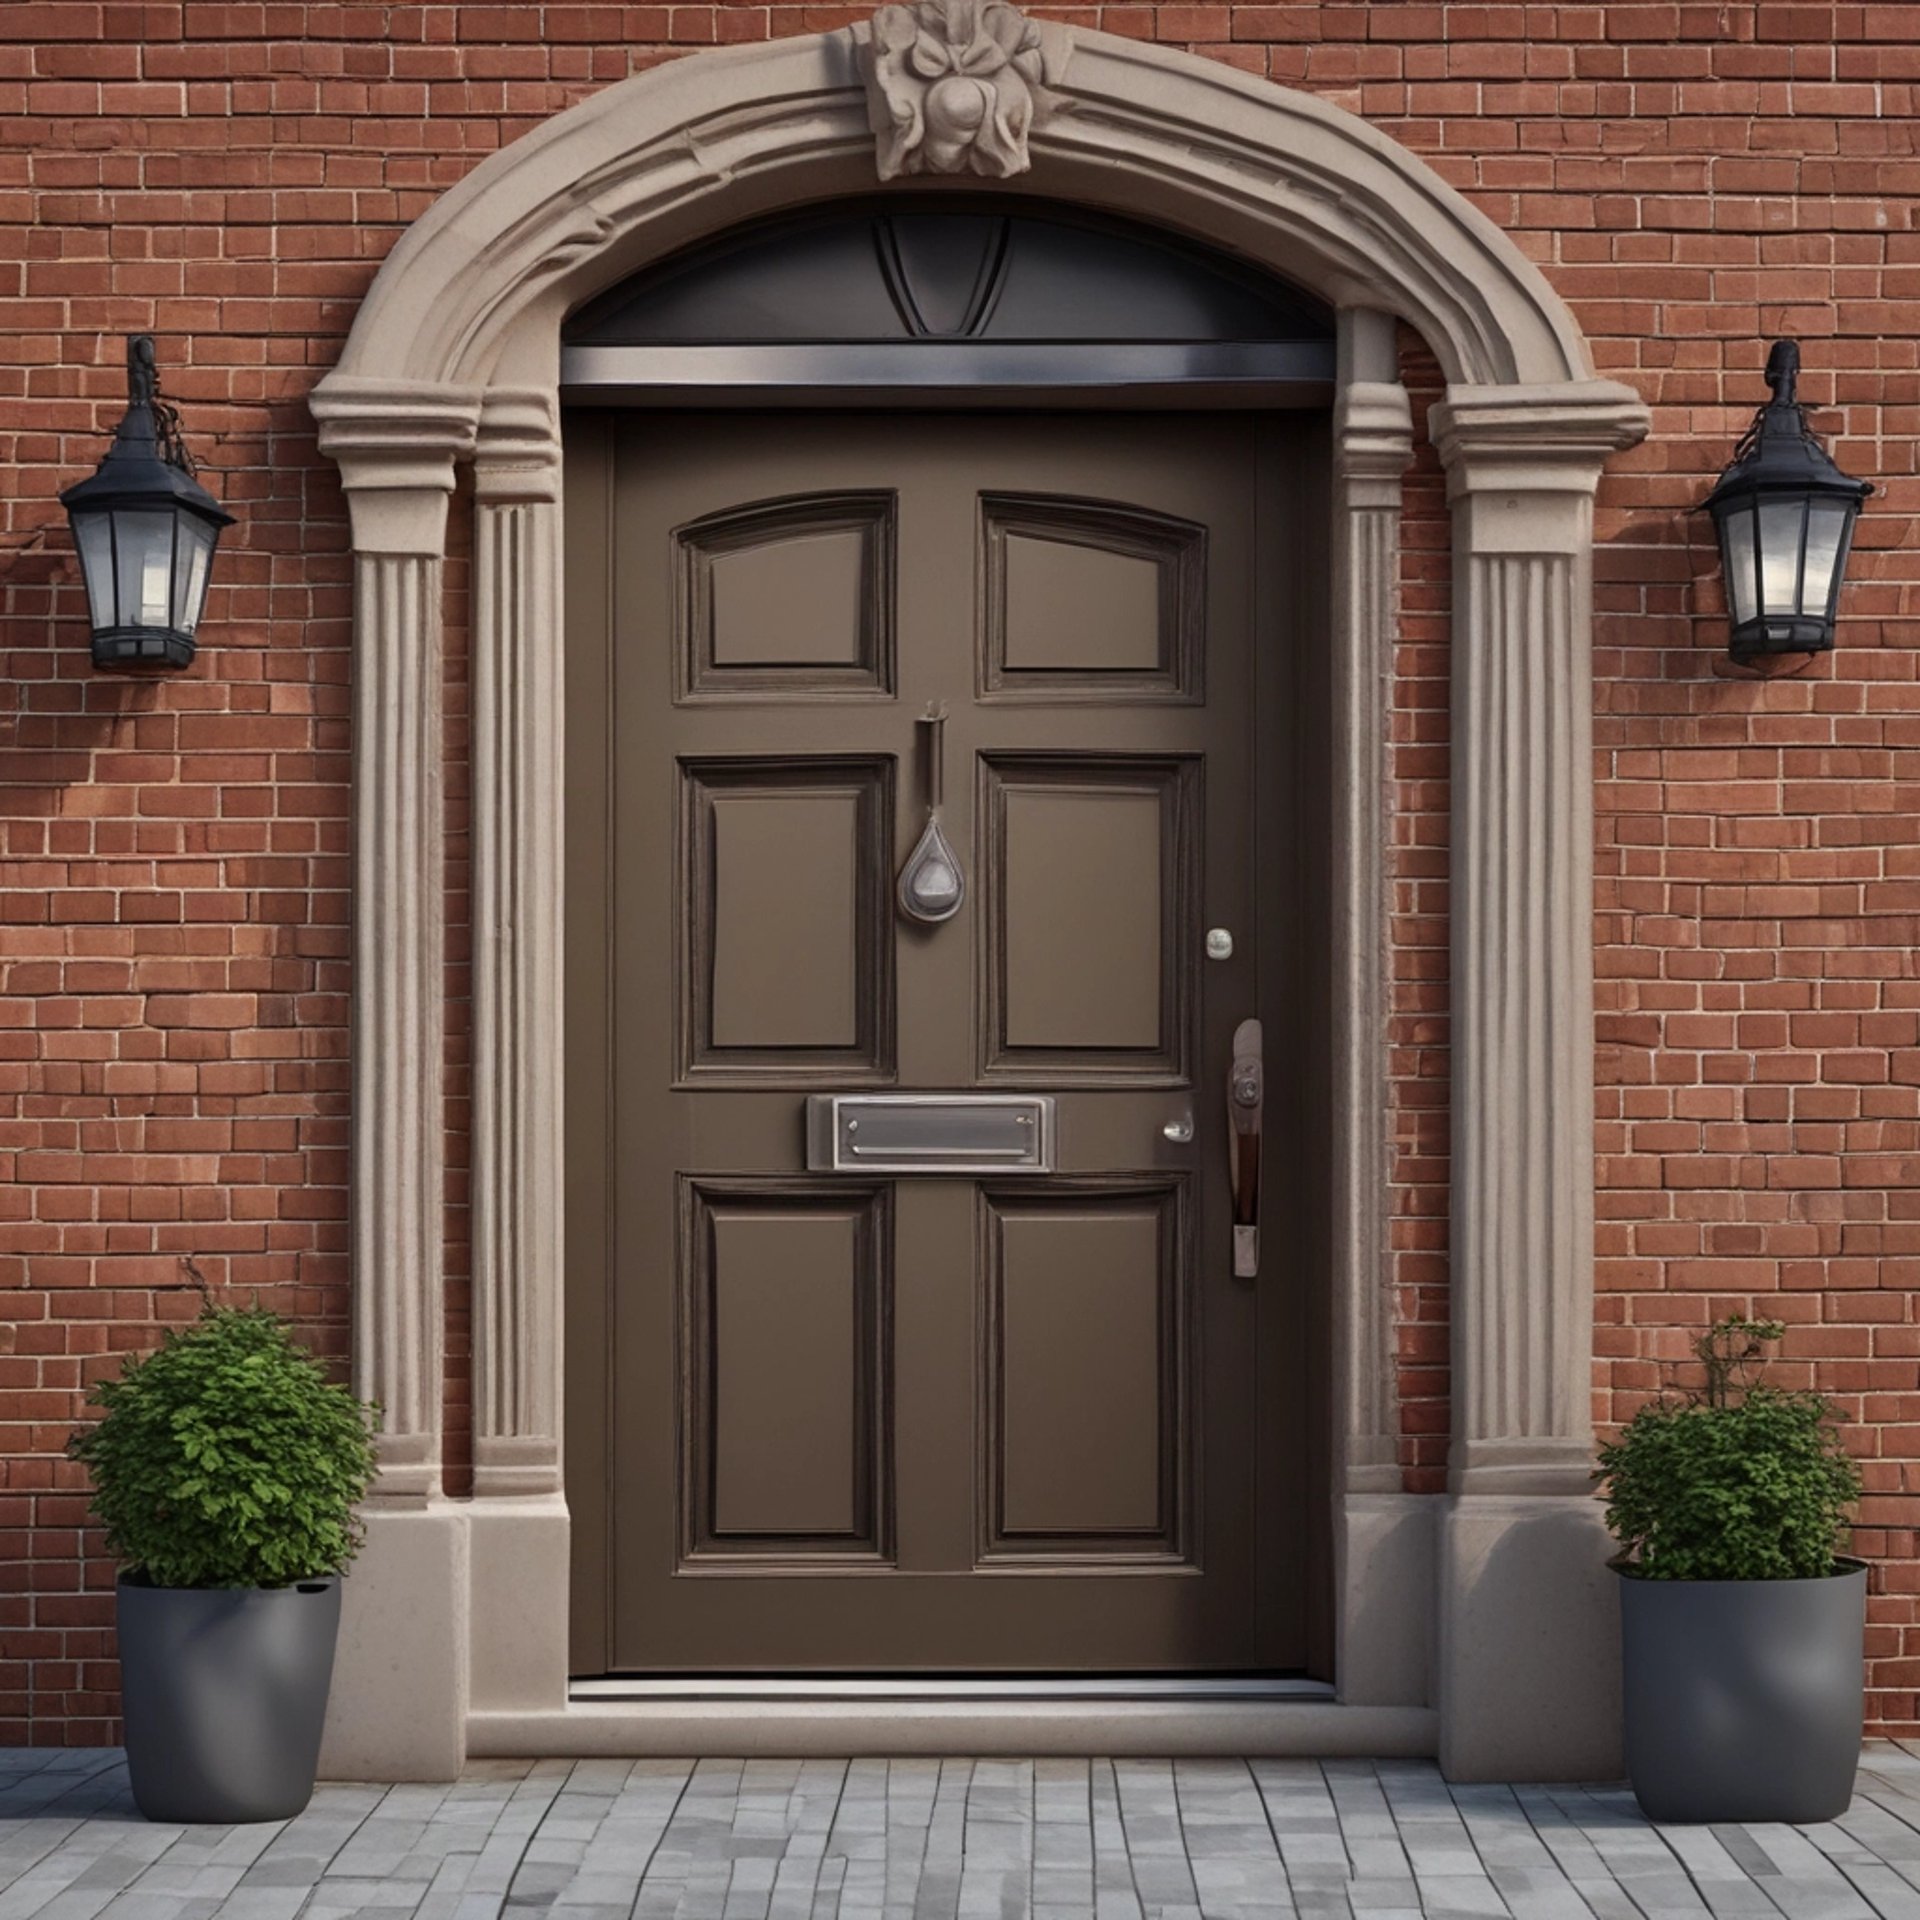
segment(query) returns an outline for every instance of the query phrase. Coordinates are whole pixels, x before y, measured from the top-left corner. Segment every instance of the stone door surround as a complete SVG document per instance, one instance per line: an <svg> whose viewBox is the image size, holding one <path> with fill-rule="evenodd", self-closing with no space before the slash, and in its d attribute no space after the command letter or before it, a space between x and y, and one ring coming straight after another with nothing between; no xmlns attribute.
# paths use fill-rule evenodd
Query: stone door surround
<svg viewBox="0 0 1920 1920"><path fill-rule="evenodd" d="M1096 32L1047 28L1050 108L1029 130L1031 170L991 190L1145 218L1248 257L1318 293L1340 316L1333 497L1337 835L1336 1596L1339 1709L1264 1708L1119 1739L1437 1751L1455 1778L1567 1777L1612 1771L1618 1749L1604 1537L1589 1493L1592 1163L1590 628L1592 498L1603 459L1644 436L1649 415L1630 388L1596 378L1572 314L1507 238L1419 160L1351 114L1213 62ZM561 1481L561 638L558 356L562 317L650 260L755 216L876 188L876 145L859 58L863 29L692 56L610 87L494 155L418 219L383 265L312 408L347 491L355 569L354 1328L356 1385L386 1408L368 1550L353 1578L326 1764L359 1777L443 1776L468 1751L632 1750L700 1736L700 1718L567 1703L565 1505ZM1392 353L1395 318L1422 334L1449 382L1433 418L1454 524L1452 1406L1450 1493L1437 1504L1398 1491L1386 1207L1383 758L1409 412ZM447 1501L441 1482L443 832L439 784L442 566L457 463L473 472L473 1152L474 1499ZM782 1750L873 1749L874 1727L798 1715ZM741 1744L738 1719L715 1715L711 1738ZM940 1745L939 1716L917 1715L920 1741Z"/></svg>

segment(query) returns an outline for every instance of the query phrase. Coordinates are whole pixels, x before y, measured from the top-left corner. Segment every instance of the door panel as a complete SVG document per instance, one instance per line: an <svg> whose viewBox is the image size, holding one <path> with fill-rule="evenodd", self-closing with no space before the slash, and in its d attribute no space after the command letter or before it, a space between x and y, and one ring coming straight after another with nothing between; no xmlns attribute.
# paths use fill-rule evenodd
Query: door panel
<svg viewBox="0 0 1920 1920"><path fill-rule="evenodd" d="M890 493L806 494L723 511L679 528L673 534L678 591L674 628L682 699L890 695L894 669L894 498Z"/></svg>
<svg viewBox="0 0 1920 1920"><path fill-rule="evenodd" d="M1074 758L986 755L981 759L984 870L981 877L986 1073L1041 1085L1072 1084L1091 1076L1109 1083L1180 1085L1186 1077L1196 1005L1192 931L1199 904L1201 762L1089 755Z"/></svg>
<svg viewBox="0 0 1920 1920"><path fill-rule="evenodd" d="M1187 1561L1194 1454L1187 1393L1191 1254L1185 1181L985 1193L988 1265L982 1329L982 1371L986 1393L982 1559L1161 1564Z"/></svg>
<svg viewBox="0 0 1920 1920"><path fill-rule="evenodd" d="M678 1318L686 1415L682 1435L683 1562L750 1561L768 1567L811 1559L886 1558L890 1516L891 1233L887 1192L879 1187L739 1181L683 1183L682 1299Z"/></svg>
<svg viewBox="0 0 1920 1920"><path fill-rule="evenodd" d="M1032 700L1199 699L1204 662L1207 530L1204 526L1134 510L1113 502L1069 497L986 495L980 503L984 578L982 697Z"/></svg>
<svg viewBox="0 0 1920 1920"><path fill-rule="evenodd" d="M1302 1282L1277 1231L1260 1281L1232 1277L1224 1080L1234 1025L1258 1013L1269 1023L1269 1075L1284 1082L1287 1025L1273 996L1271 885L1285 885L1289 765L1255 664L1262 623L1293 589L1262 530L1282 470L1269 429L1251 418L740 415L574 419L568 431L570 698L580 717L569 825L572 962L569 1079L576 1175L569 1340L569 1483L575 1492L577 1671L1236 1670L1300 1665L1304 1591ZM1046 1175L873 1177L807 1171L805 1098L835 1088L1046 1093L1057 1102L1058 1171ZM953 919L925 926L899 911L894 880L936 793L968 890ZM1202 958L1208 926L1234 930L1232 958Z"/></svg>
<svg viewBox="0 0 1920 1920"><path fill-rule="evenodd" d="M837 1083L886 1075L892 1059L894 944L886 876L891 864L894 766L888 758L849 759L821 756L801 760L739 759L681 761L679 872L682 1085L719 1075L785 1082L797 1074L825 1073Z"/></svg>

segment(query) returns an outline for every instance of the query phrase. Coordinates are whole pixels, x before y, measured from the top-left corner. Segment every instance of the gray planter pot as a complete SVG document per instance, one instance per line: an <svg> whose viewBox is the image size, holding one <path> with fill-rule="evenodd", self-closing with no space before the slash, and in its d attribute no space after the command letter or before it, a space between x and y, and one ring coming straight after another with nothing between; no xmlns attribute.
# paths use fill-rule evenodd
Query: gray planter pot
<svg viewBox="0 0 1920 1920"><path fill-rule="evenodd" d="M1862 1562L1842 1561L1845 1571L1824 1579L1765 1581L1659 1581L1621 1575L1625 1734L1628 1771L1637 1798L1650 1819L1671 1822L1820 1822L1841 1814L1851 1799L1863 1732L1863 1653L1866 1571Z"/></svg>
<svg viewBox="0 0 1920 1920"><path fill-rule="evenodd" d="M175 1589L147 1586L123 1578L118 1587L118 1635L129 1768L134 1798L145 1817L158 1822L231 1824L291 1818L308 1804L314 1783L340 1616L340 1581L337 1577L277 1589Z"/></svg>

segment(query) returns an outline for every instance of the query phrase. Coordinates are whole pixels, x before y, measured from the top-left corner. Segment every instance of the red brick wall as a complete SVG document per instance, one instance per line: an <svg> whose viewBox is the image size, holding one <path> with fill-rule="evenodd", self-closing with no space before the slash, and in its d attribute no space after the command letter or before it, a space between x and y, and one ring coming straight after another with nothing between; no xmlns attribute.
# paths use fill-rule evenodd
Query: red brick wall
<svg viewBox="0 0 1920 1920"><path fill-rule="evenodd" d="M687 47L837 26L840 10L766 6L182 4L42 0L0 9L0 1041L0 1740L96 1742L112 1732L109 1569L86 1553L81 1494L57 1451L89 1373L193 1307L180 1259L286 1308L343 1351L348 602L341 501L303 408L377 262L406 222L489 151L600 85ZM1900 5L1328 5L1108 6L1062 17L1181 43L1350 107L1423 154L1512 234L1576 307L1603 371L1633 381L1655 406L1654 439L1615 465L1600 496L1596 676L1601 1418L1623 1416L1711 1315L1755 1307L1789 1320L1788 1369L1840 1398L1868 1465L1875 1711L1888 1728L1920 1730L1920 1325L1909 1290L1920 1271L1920 541L1920 241L1912 12ZM1436 1485L1445 1436L1446 549L1438 478L1427 453L1411 479L1395 728L1396 1225L1408 1484ZM1684 516L1756 401L1766 341L1796 332L1838 457L1882 487L1863 527L1839 654L1785 678L1729 670L1705 532ZM238 524L223 552L196 671L156 685L92 675L56 488L91 466L121 393L122 335L156 330L167 385ZM464 688L457 563L447 713L453 824L449 1052L452 1425L464 1404ZM1423 402L1436 376L1416 343L1407 366Z"/></svg>

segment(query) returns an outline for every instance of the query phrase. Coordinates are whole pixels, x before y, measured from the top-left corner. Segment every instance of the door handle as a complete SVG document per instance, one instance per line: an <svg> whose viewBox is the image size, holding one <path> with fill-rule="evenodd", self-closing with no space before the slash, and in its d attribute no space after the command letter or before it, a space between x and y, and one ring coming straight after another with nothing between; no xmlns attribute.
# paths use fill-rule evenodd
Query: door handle
<svg viewBox="0 0 1920 1920"><path fill-rule="evenodd" d="M1259 1267L1259 1207L1264 1090L1263 1037L1261 1021L1254 1019L1241 1022L1234 1032L1228 1086L1228 1142L1232 1199L1233 1272L1237 1278L1255 1278Z"/></svg>

